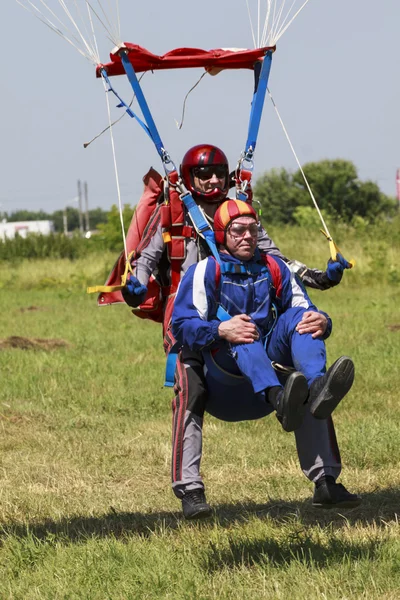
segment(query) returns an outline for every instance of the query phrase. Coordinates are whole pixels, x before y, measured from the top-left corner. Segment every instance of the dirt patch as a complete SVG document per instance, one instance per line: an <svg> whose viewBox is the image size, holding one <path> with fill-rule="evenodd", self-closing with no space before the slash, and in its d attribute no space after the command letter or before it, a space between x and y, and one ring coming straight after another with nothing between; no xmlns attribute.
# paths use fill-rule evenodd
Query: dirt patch
<svg viewBox="0 0 400 600"><path fill-rule="evenodd" d="M0 350L11 349L34 350L44 350L49 351L69 347L69 345L66 341L59 339L50 339L28 338L17 336L12 336L0 341Z"/></svg>
<svg viewBox="0 0 400 600"><path fill-rule="evenodd" d="M388 328L390 331L400 331L400 324L392 324L394 325L389 325Z"/></svg>
<svg viewBox="0 0 400 600"><path fill-rule="evenodd" d="M30 306L28 307L23 307L18 310L22 313L27 312L42 311L46 309L40 307L34 306Z"/></svg>

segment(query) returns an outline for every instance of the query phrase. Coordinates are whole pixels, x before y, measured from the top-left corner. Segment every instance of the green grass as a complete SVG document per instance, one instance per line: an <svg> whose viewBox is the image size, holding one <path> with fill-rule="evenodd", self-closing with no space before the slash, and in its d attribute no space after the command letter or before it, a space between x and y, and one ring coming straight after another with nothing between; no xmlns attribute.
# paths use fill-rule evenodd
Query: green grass
<svg viewBox="0 0 400 600"><path fill-rule="evenodd" d="M65 340L67 346L53 350L0 349L0 582L0 598L25 599L58 598L129 599L294 598L298 599L400 598L400 478L399 459L400 437L400 339L399 286L389 277L390 265L398 265L399 253L394 244L374 282L371 273L381 241L353 240L357 268L346 275L342 286L328 292L312 292L313 300L333 317L334 331L327 343L329 363L342 353L354 357L357 382L334 416L344 466L341 481L365 498L362 507L342 514L316 511L311 508L312 485L301 475L292 434L285 434L274 417L255 422L228 424L206 417L202 470L210 503L216 508L215 517L205 524L183 522L179 504L170 489L171 390L162 389L164 363L159 326L133 317L126 306L96 308L95 298L82 293L87 284L101 284L114 256L90 257L89 261L39 261L4 267L0 275L0 339L16 336ZM311 243L287 229L285 251L321 268L326 250L323 239ZM271 232L277 240L284 237L282 232ZM372 254L364 248L374 244Z"/></svg>

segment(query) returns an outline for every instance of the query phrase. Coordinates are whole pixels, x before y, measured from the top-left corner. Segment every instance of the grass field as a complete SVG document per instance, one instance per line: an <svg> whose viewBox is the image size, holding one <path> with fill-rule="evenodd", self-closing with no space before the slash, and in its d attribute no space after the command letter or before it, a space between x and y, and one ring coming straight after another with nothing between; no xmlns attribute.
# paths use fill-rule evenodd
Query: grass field
<svg viewBox="0 0 400 600"><path fill-rule="evenodd" d="M180 505L170 490L170 390L162 389L164 361L159 326L134 318L125 306L96 309L95 298L84 295L85 285L101 283L114 257L91 258L89 262L45 261L2 266L0 277L0 385L0 598L30 599L51 598L129 599L294 598L299 599L400 598L400 404L400 287L396 278L400 255L398 245L357 239L355 234L351 245L359 265L336 290L311 294L317 304L332 315L335 330L327 343L329 363L342 353L352 356L356 365L356 384L334 414L343 463L342 483L365 498L362 507L341 514L311 509L312 486L299 470L293 435L284 433L273 416L256 422L229 424L206 417L203 468L209 502L215 507L215 517L206 523L183 522ZM326 250L324 242L293 239L284 250L289 254L321 267ZM284 234L272 232L277 241Z"/></svg>

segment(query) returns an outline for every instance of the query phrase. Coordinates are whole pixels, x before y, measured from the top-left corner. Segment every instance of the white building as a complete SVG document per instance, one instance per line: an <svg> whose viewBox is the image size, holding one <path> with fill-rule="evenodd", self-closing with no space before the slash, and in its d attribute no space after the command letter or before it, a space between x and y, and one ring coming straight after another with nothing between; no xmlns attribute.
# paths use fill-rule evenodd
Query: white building
<svg viewBox="0 0 400 600"><path fill-rule="evenodd" d="M16 234L25 238L28 233L38 233L43 235L47 235L54 231L54 226L53 221L45 220L38 221L4 222L0 222L0 239L2 240L14 238Z"/></svg>

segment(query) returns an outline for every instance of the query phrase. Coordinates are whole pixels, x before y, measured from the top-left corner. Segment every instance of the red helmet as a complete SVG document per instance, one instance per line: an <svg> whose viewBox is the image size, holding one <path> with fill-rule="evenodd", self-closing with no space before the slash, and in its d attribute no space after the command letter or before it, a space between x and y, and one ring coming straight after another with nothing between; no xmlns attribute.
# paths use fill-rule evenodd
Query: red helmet
<svg viewBox="0 0 400 600"><path fill-rule="evenodd" d="M223 151L215 146L208 144L202 144L193 147L187 151L183 158L180 168L180 173L186 187L192 194L195 200L213 203L220 202L226 198L229 190L229 170L227 158ZM201 191L194 186L194 176L205 179L211 178L214 172L220 179L225 178L222 188L216 186L208 192ZM210 167L214 167L217 171L213 171Z"/></svg>
<svg viewBox="0 0 400 600"><path fill-rule="evenodd" d="M253 217L257 222L258 220L257 213L251 205L241 200L229 199L219 206L214 216L214 230L216 242L220 244L225 244L225 239L226 231L231 222L235 219L242 216L248 216Z"/></svg>

